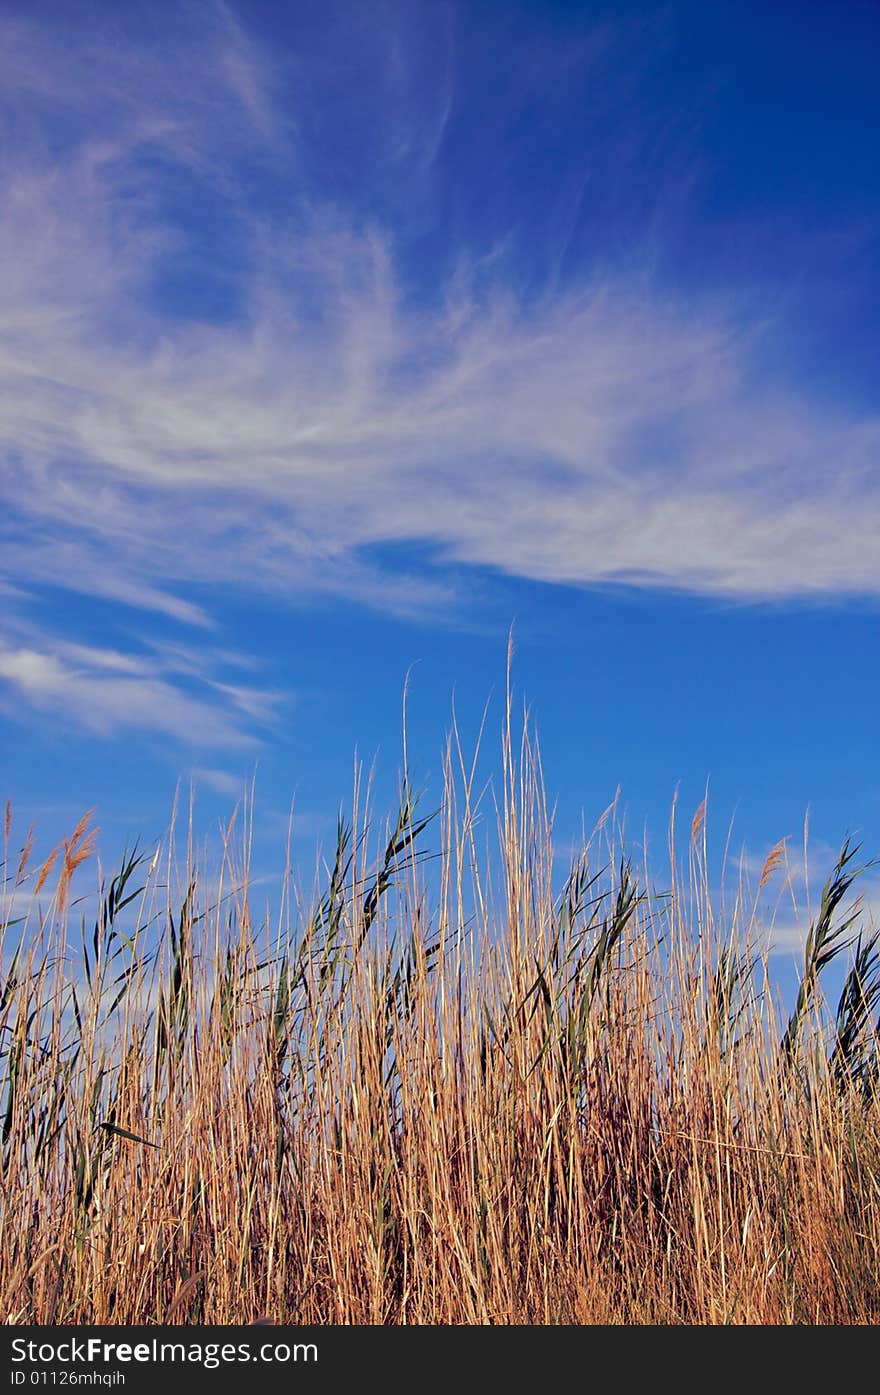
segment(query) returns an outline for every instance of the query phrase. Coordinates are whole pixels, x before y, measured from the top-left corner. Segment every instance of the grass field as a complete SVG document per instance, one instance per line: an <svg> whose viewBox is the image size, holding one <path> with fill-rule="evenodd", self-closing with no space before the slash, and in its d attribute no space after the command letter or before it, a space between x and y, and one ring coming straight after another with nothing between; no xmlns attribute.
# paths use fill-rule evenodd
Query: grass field
<svg viewBox="0 0 880 1395"><path fill-rule="evenodd" d="M723 918L713 906L702 809L659 878L626 858L612 817L592 836L561 887L536 747L508 731L497 789L477 791L471 762L450 739L442 804L434 818L403 784L399 809L383 832L357 788L317 895L305 899L282 868L271 921L249 887L252 836L247 801L223 845L221 876L208 879L191 847L128 855L85 920L71 895L94 871L95 843L85 818L47 864L34 862L7 809L0 1049L0 1295L4 1323L247 1323L263 1317L296 1324L848 1323L880 1320L880 1138L877 941L854 908L858 852L845 844L809 928L798 1002L781 1019L769 990L753 890L742 887ZM835 955L848 968L840 1003L823 1008L822 972ZM769 857L760 882L785 877L781 846Z"/></svg>

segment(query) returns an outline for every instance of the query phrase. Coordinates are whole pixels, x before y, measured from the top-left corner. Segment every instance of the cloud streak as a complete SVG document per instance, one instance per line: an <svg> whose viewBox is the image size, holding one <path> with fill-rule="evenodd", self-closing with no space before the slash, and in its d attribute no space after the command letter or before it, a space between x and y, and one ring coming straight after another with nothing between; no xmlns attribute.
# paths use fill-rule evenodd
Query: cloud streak
<svg viewBox="0 0 880 1395"><path fill-rule="evenodd" d="M20 583L52 582L206 624L210 618L187 594L187 583L230 583L291 595L324 591L410 614L461 604L454 578L469 566L550 583L658 587L739 600L880 594L879 418L814 403L778 370L761 386L780 329L745 291L713 296L666 291L644 273L608 265L540 293L520 291L503 247L487 258L461 246L457 271L429 296L414 293L402 272L407 230L346 215L316 185L282 212L245 197L247 159L299 169L296 121L278 107L276 74L227 9L204 10L205 60L180 88L193 35L182 34L168 72L124 46L59 50L21 21L13 34L17 88L33 123L21 151L7 159L0 196L0 438L4 455L7 567ZM83 712L93 699L109 721L150 706L150 680L118 673L100 685L92 669L78 678ZM401 130L396 159L428 181L452 103L451 88L419 142ZM7 678L49 701L54 671L37 654L6 652ZM212 288L211 307L166 292L196 259ZM62 157L52 153L47 106L71 119ZM207 235L192 208L200 196L214 201L224 233ZM88 63L103 77L93 98L82 79ZM180 731L190 717L183 699L171 721Z"/></svg>
<svg viewBox="0 0 880 1395"><path fill-rule="evenodd" d="M129 731L147 731L170 737L188 748L253 750L259 745L259 733L270 729L280 698L276 693L219 681L208 672L206 658L193 656L183 666L173 652L163 659L65 641L32 632L24 643L21 635L0 637L0 699L9 717L21 716L23 711L52 714L53 720L104 738Z"/></svg>

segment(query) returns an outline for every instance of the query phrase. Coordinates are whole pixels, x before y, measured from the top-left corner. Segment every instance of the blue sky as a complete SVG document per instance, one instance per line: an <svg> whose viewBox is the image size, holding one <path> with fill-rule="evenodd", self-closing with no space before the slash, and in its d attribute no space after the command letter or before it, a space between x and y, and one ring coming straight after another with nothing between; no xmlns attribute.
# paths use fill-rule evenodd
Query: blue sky
<svg viewBox="0 0 880 1395"><path fill-rule="evenodd" d="M108 861L125 840L162 835L177 782L195 779L204 827L227 812L255 767L261 858L278 868L291 798L306 842L328 836L358 756L376 764L377 796L393 793L400 765L402 692L409 671L409 754L415 775L439 794L441 754L454 703L465 740L475 739L487 699L487 774L499 742L508 632L514 625L516 692L533 710L562 848L619 793L630 834L662 853L675 790L686 825L708 787L713 846L745 847L757 863L782 836L798 849L808 808L818 876L848 831L880 854L880 774L876 753L880 505L878 95L880 11L874 3L463 4L78 3L5 0L0 13L0 605L0 754L6 794L47 846L94 805Z"/></svg>

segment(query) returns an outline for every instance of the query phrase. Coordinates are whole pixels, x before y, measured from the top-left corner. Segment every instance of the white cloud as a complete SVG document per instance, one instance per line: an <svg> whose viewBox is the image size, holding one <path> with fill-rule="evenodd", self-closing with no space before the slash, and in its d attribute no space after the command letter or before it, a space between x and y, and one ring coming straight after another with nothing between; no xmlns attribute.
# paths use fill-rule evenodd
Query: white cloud
<svg viewBox="0 0 880 1395"><path fill-rule="evenodd" d="M664 586L732 599L880 593L880 477L877 472L880 418L815 405L794 389L757 388L768 318L748 300L675 296L607 268L592 281L524 301L504 287L504 254L477 271L462 254L460 271L434 306L410 299L403 285L393 233L351 224L310 190L293 218L256 211L240 191L244 155L296 166L288 125L278 119L271 71L224 6L208 8L199 64L192 30L168 48L51 47L27 24L6 27L10 99L72 116L64 159L50 156L39 120L20 150L6 156L0 200L0 442L8 462L4 493L16 530L4 547L8 567L25 581L49 581L205 624L205 611L184 594L188 581L256 585L290 595L319 588L401 612L440 611L456 600L444 568L474 565L548 582ZM154 287L194 236L166 205L170 170L194 199L202 190L219 199L240 260L223 274L231 291L227 314L198 323L157 306ZM129 692L123 674L102 683L102 712L140 711L151 702L146 679ZM417 156L423 170L447 120L448 92ZM18 657L18 685L37 684L40 656ZM398 572L409 544L425 545L424 561ZM182 696L172 722L182 728L190 717ZM206 248L190 248L208 272ZM247 696L225 695L245 711ZM91 63L102 80L84 82Z"/></svg>
<svg viewBox="0 0 880 1395"><path fill-rule="evenodd" d="M47 888L38 895L21 888L12 891L0 891L0 927L4 932L41 919L51 900L52 888ZM4 945L7 960L13 951Z"/></svg>
<svg viewBox="0 0 880 1395"><path fill-rule="evenodd" d="M787 840L782 859L768 878L763 892L759 891L760 881L771 847L761 856L744 852L737 864L738 870L751 888L750 897L758 897L758 935L772 956L794 956L800 963L810 926L818 914L824 885L834 869L841 849L823 840L810 838L805 852L802 838ZM835 924L858 910L860 918L849 933L869 933L880 924L880 878L862 847L855 854L849 869L859 872L837 914Z"/></svg>
<svg viewBox="0 0 880 1395"><path fill-rule="evenodd" d="M250 780L241 775L236 775L224 769L208 767L194 767L190 773L196 786L202 785L221 795L234 799L240 799L245 791L250 788Z"/></svg>
<svg viewBox="0 0 880 1395"><path fill-rule="evenodd" d="M29 644L11 644L0 639L0 691L7 714L20 717L23 710L48 712L61 721L103 737L133 729L163 733L192 748L253 748L258 742L258 734L272 719L280 695L256 690L238 690L204 675L192 693L181 687L171 665L164 672L159 660L42 637ZM207 665L203 656L198 665L204 674Z"/></svg>

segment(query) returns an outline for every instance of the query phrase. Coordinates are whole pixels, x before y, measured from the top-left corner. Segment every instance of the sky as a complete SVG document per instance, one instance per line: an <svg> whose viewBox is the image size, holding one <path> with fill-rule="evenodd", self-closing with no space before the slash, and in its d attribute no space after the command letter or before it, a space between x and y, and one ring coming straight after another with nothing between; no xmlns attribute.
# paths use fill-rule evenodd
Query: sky
<svg viewBox="0 0 880 1395"><path fill-rule="evenodd" d="M376 802L391 804L401 768L404 688L410 772L436 804L452 714L472 748L488 705L481 760L497 774L510 632L513 688L537 730L561 856L616 797L629 834L663 860L672 803L685 829L705 794L714 856L727 844L757 867L781 837L801 858L805 818L819 881L847 833L880 855L880 778L876 734L880 581L880 214L879 6L869 0L643 4L415 0L362 3L1 0L0 7L0 790L47 848L93 807L106 860L137 837L149 846L167 830L176 788L194 787L200 825L214 828L256 778L255 834L266 869L282 869L290 806L303 848L331 839L358 760L375 769Z"/></svg>

